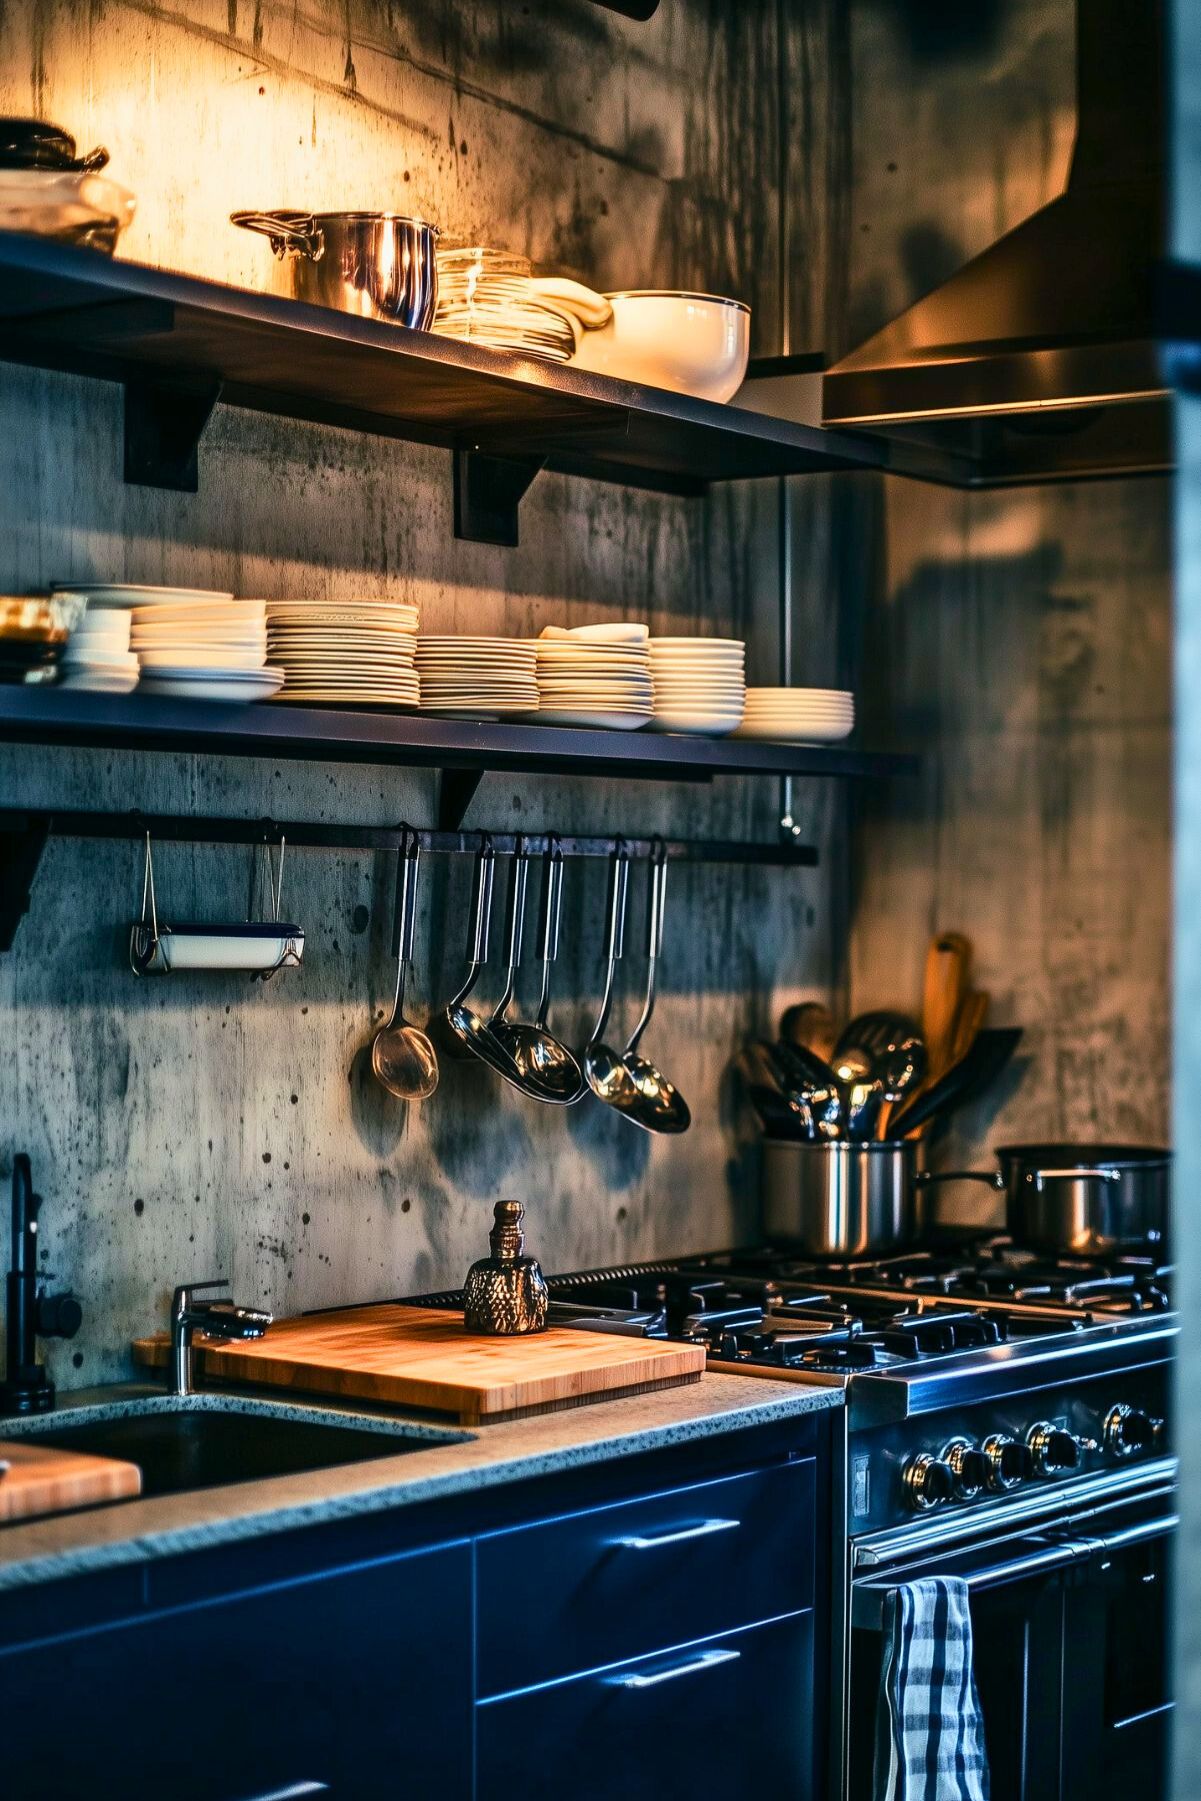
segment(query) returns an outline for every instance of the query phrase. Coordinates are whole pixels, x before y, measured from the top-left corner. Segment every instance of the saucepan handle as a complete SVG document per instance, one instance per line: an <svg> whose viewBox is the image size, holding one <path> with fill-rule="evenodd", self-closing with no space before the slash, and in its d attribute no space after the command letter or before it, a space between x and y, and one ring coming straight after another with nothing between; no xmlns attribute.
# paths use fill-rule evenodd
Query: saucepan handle
<svg viewBox="0 0 1201 1801"><path fill-rule="evenodd" d="M1120 1171L1111 1167L1082 1166L1065 1168L1037 1169L1026 1173L1026 1181L1032 1183L1037 1192L1041 1192L1048 1181L1072 1180L1100 1180L1110 1182L1117 1182L1121 1180Z"/></svg>
<svg viewBox="0 0 1201 1801"><path fill-rule="evenodd" d="M915 1184L925 1186L954 1181L972 1181L981 1183L996 1191L1003 1191L1006 1186L1001 1172L977 1171L954 1171L932 1172L924 1171L915 1173L913 1180Z"/></svg>
<svg viewBox="0 0 1201 1801"><path fill-rule="evenodd" d="M290 252L317 262L323 257L325 246L324 235L312 214L296 212L269 212L239 211L230 215L231 222L242 228L268 236L275 255L281 259Z"/></svg>

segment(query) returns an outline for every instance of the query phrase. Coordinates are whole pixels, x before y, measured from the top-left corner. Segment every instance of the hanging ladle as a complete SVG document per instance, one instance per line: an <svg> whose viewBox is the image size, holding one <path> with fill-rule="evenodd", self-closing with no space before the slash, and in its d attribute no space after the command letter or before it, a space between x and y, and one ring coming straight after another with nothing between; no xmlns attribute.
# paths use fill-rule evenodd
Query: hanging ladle
<svg viewBox="0 0 1201 1801"><path fill-rule="evenodd" d="M557 959L563 880L563 852L557 836L551 833L547 841L540 898L538 932L542 964L542 986L535 1022L509 1022L505 1016L509 995L490 1023L490 1031L520 1073L522 1091L537 1099L555 1105L574 1105L587 1090L584 1075L574 1054L548 1028L552 964Z"/></svg>
<svg viewBox="0 0 1201 1801"><path fill-rule="evenodd" d="M484 833L473 866L473 884L467 953L467 974L462 986L448 1003L438 1022L449 1032L448 1043L456 1048L454 1054L463 1058L466 1053L476 1054L476 1042L487 1029L485 1018L466 1004L474 990L487 960L495 859L491 837Z"/></svg>
<svg viewBox="0 0 1201 1801"><path fill-rule="evenodd" d="M583 1066L588 1085L597 1098L624 1112L634 1098L633 1084L620 1054L603 1041L611 1011L617 963L622 956L629 873L628 855L624 840L618 836L610 862L607 908L609 922L606 975L600 1010L595 1027L584 1049Z"/></svg>
<svg viewBox="0 0 1201 1801"><path fill-rule="evenodd" d="M658 964L662 955L667 867L666 845L659 838L653 845L648 882L647 984L644 1008L624 1050L622 1061L637 1096L636 1102L622 1107L634 1123L651 1132L670 1134L684 1132L691 1124L691 1115L687 1103L674 1086L653 1063L638 1054L638 1048L654 1013Z"/></svg>
<svg viewBox="0 0 1201 1801"><path fill-rule="evenodd" d="M391 1020L377 1032L372 1044L371 1065L377 1080L390 1094L404 1101L420 1101L430 1097L438 1086L439 1070L435 1049L426 1033L404 1018L405 981L412 962L416 915L420 843L417 833L404 827L398 848L392 951L397 960L396 986Z"/></svg>

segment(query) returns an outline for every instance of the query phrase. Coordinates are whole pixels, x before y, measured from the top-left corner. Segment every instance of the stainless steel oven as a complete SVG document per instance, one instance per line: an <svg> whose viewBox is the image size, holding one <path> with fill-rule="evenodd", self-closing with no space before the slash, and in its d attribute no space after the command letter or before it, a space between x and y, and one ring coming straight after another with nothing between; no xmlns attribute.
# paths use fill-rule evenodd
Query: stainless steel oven
<svg viewBox="0 0 1201 1801"><path fill-rule="evenodd" d="M848 1791L851 1801L871 1801L883 1597L896 1583L935 1574L961 1576L970 1590L976 1672L990 1765L992 1801L1094 1801L1103 1794L1137 1793L1143 1801L1158 1801L1164 1792L1167 1725L1172 1705L1166 1647L1169 1568L1176 1525L1173 1462L1165 1460L1078 1484L1069 1509L1051 1509L1031 1496L966 1531L963 1518L894 1530L858 1542L852 1549L849 1674Z"/></svg>

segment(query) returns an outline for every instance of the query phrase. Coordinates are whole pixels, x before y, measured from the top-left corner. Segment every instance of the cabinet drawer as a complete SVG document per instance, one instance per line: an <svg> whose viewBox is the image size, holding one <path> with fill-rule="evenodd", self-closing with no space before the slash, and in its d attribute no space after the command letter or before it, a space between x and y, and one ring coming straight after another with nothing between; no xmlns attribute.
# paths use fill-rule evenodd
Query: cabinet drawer
<svg viewBox="0 0 1201 1801"><path fill-rule="evenodd" d="M807 1460L678 1489L484 1536L477 1543L477 1692L483 1696L500 1694L806 1608L812 1603L814 1579L814 1461Z"/></svg>
<svg viewBox="0 0 1201 1801"><path fill-rule="evenodd" d="M662 1801L662 1797L777 1795L790 1801L815 1801L813 1740L815 1711L812 1612L557 1684L476 1708L477 1801L569 1796L575 1801Z"/></svg>

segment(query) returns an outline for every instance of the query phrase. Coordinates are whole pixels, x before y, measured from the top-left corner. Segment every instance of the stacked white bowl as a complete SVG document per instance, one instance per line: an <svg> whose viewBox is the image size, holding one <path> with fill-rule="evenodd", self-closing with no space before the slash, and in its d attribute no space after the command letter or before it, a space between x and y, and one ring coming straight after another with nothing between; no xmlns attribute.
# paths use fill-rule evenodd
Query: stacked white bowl
<svg viewBox="0 0 1201 1801"><path fill-rule="evenodd" d="M411 710L419 705L419 685L414 663L419 615L417 606L406 602L274 600L267 602L267 627L271 664L284 672L285 682L278 699L299 704L355 704Z"/></svg>
<svg viewBox="0 0 1201 1801"><path fill-rule="evenodd" d="M744 719L736 735L742 738L783 742L816 744L836 742L846 738L854 728L854 695L848 691L807 688L777 688L747 688Z"/></svg>
<svg viewBox="0 0 1201 1801"><path fill-rule="evenodd" d="M538 723L631 731L647 725L653 716L653 697L647 625L614 623L568 629L547 627L536 642L538 702Z"/></svg>
<svg viewBox="0 0 1201 1801"><path fill-rule="evenodd" d="M745 642L738 640L670 637L651 639L649 648L654 698L654 730L697 735L724 736L736 729L743 719L745 693Z"/></svg>
<svg viewBox="0 0 1201 1801"><path fill-rule="evenodd" d="M269 698L283 685L283 671L265 668L267 660L266 603L216 598L203 600L165 600L133 607L131 644L141 662L141 692L165 697L245 702Z"/></svg>
<svg viewBox="0 0 1201 1801"><path fill-rule="evenodd" d="M538 704L534 646L529 640L479 636L424 635L417 639L416 667L420 682L420 710L448 717L491 719L528 712Z"/></svg>
<svg viewBox="0 0 1201 1801"><path fill-rule="evenodd" d="M118 694L127 694L138 684L139 658L130 651L131 617L129 611L88 607L72 632L61 657L60 685L73 690Z"/></svg>

